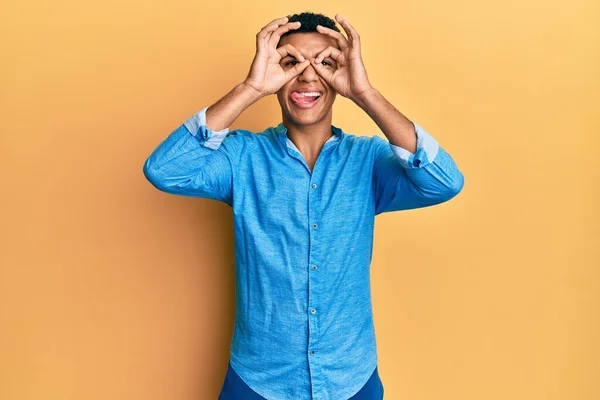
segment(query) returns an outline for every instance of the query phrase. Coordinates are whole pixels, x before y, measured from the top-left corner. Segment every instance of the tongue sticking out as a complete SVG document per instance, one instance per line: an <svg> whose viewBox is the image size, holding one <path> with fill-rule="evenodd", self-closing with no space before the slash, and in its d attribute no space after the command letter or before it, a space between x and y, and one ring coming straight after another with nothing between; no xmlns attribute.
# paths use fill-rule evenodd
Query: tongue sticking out
<svg viewBox="0 0 600 400"><path fill-rule="evenodd" d="M307 104L312 102L316 100L317 98L318 97L308 96L304 96L296 92L292 92L291 96L293 101L299 103Z"/></svg>

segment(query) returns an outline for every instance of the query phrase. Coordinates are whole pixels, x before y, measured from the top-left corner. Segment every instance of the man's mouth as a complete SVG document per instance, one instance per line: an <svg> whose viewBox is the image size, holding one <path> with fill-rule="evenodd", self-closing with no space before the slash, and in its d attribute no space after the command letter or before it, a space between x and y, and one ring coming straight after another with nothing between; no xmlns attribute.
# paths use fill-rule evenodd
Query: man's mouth
<svg viewBox="0 0 600 400"><path fill-rule="evenodd" d="M313 107L320 98L322 97L323 93L318 91L314 92L301 92L293 91L290 96L293 104L300 108L304 108L304 109Z"/></svg>

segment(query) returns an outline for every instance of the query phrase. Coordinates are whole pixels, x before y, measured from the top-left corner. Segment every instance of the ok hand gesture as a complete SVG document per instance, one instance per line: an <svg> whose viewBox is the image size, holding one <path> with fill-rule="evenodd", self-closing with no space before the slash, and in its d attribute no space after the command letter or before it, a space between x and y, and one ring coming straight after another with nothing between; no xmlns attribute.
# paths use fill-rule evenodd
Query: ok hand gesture
<svg viewBox="0 0 600 400"><path fill-rule="evenodd" d="M263 96L275 93L284 85L293 78L301 73L310 63L300 54L296 48L289 44L276 48L282 34L292 29L299 29L301 22L287 22L288 18L284 17L274 20L263 28L256 36L256 53L247 77L244 83L257 91ZM280 66L280 60L289 54L293 56L300 62L293 67L285 70Z"/></svg>
<svg viewBox="0 0 600 400"><path fill-rule="evenodd" d="M336 14L336 19L344 29L348 37L348 40L339 32L320 25L317 26L318 32L331 37L337 40L340 50L332 46L329 46L318 54L313 61L313 66L318 74L338 93L345 97L355 100L359 96L372 88L370 83L361 57L360 46L360 37L354 28L343 18L338 14ZM338 68L334 70L324 67L321 63L325 57L331 57L337 62Z"/></svg>

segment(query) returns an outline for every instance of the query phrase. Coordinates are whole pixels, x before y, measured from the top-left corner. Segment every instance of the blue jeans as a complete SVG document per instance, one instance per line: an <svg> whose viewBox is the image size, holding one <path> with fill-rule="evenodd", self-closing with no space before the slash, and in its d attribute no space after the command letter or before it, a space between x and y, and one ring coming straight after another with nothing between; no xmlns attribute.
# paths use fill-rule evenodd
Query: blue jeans
<svg viewBox="0 0 600 400"><path fill-rule="evenodd" d="M251 389L238 375L229 364L222 389L220 394L217 400L267 400ZM372 375L362 388L353 396L349 400L382 400L384 392L383 385L378 374L377 366Z"/></svg>

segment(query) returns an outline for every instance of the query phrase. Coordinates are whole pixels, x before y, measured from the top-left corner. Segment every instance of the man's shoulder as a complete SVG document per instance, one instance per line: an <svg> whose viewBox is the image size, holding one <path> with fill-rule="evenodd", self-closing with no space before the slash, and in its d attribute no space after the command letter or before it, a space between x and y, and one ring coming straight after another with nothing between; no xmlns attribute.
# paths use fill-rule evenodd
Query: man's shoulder
<svg viewBox="0 0 600 400"><path fill-rule="evenodd" d="M261 131L255 131L243 128L236 128L229 131L224 138L222 144L225 149L232 149L237 152L239 152L245 149L255 149L257 145L272 137L271 127Z"/></svg>
<svg viewBox="0 0 600 400"><path fill-rule="evenodd" d="M353 133L345 130L342 130L345 142L349 144L361 146L375 146L381 143L383 140L382 138L376 135L371 135L371 136L360 134Z"/></svg>
<svg viewBox="0 0 600 400"><path fill-rule="evenodd" d="M262 131L253 131L248 129L240 128L230 130L226 135L225 138L234 138L232 137L242 138L246 139L247 138L251 140L256 140L259 138L265 137L270 135L271 128L268 128Z"/></svg>

